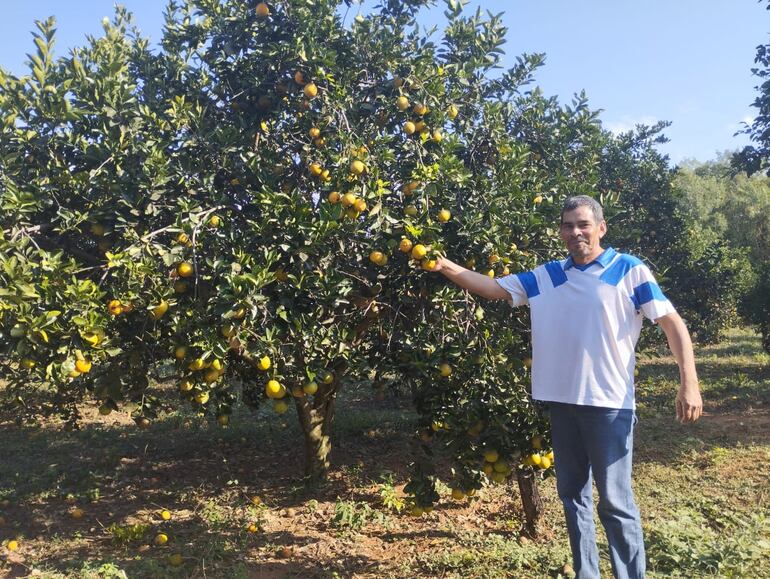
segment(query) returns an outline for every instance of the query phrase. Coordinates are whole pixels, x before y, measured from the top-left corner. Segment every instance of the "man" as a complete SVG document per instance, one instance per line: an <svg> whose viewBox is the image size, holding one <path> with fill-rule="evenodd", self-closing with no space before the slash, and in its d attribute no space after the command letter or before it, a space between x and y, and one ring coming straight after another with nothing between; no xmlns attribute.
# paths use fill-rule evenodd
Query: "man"
<svg viewBox="0 0 770 579"><path fill-rule="evenodd" d="M494 279L464 268L443 257L435 269L466 290L490 299L505 299L515 306L530 305L531 312L533 360L532 371L532 397L549 404L558 493L563 503L575 569L578 579L599 577L599 559L595 539L591 480L595 479L599 495L598 513L608 538L613 574L620 578L642 578L645 573L645 554L639 513L633 498L631 483L633 427L636 421L634 394L635 349L644 316L661 325L679 367L681 384L675 402L677 418L682 422L693 422L701 416L702 406L691 340L684 322L661 291L649 269L639 259L600 245L607 228L600 204L587 195L568 198L562 207L560 233L570 255L566 260L549 262L531 271Z"/></svg>

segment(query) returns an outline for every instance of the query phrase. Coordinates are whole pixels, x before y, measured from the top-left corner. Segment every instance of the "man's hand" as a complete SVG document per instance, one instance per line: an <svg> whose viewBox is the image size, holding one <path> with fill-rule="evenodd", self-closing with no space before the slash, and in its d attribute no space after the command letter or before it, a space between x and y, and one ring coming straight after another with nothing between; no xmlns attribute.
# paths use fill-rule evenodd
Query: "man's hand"
<svg viewBox="0 0 770 579"><path fill-rule="evenodd" d="M703 404L697 381L692 385L687 385L683 384L680 388L675 400L676 408L676 412L677 420L682 423L694 422L699 419L702 414L703 408Z"/></svg>
<svg viewBox="0 0 770 579"><path fill-rule="evenodd" d="M444 261L447 259L443 257L439 257L436 259L436 263L435 267L430 271L437 272L441 272L444 267Z"/></svg>
<svg viewBox="0 0 770 579"><path fill-rule="evenodd" d="M431 271L436 272L440 272L451 281L466 290L472 293L488 299L510 300L510 296L507 291L500 286L495 280L485 275L467 269L459 265L444 257L439 257L436 261L436 265Z"/></svg>

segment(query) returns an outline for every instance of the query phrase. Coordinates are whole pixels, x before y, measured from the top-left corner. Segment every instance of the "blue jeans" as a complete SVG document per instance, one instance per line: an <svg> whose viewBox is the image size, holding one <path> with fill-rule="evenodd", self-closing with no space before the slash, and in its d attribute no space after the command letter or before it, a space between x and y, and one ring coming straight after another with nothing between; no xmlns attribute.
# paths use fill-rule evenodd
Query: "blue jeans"
<svg viewBox="0 0 770 579"><path fill-rule="evenodd" d="M595 537L592 491L592 475L595 480L599 496L598 514L607 535L613 572L616 578L641 579L645 574L645 553L639 511L634 501L631 483L633 436L633 428L636 421L635 413L629 409L614 409L549 402L558 494L563 503L575 570L577 579L593 579L599 577L599 558Z"/></svg>

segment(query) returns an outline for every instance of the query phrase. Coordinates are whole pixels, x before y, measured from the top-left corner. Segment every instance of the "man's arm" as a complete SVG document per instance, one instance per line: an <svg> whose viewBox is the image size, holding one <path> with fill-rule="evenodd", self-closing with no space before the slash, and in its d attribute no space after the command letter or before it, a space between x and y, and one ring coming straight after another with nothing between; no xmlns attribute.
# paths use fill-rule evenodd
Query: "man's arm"
<svg viewBox="0 0 770 579"><path fill-rule="evenodd" d="M680 388L676 398L676 411L677 419L681 422L693 422L701 416L703 407L695 365L693 348L690 336L686 326L678 313L674 312L656 319L666 335L669 346L677 362L680 372Z"/></svg>
<svg viewBox="0 0 770 579"><path fill-rule="evenodd" d="M466 290L485 298L492 299L511 300L510 294L497 283L494 279L482 274L467 269L459 265L444 257L440 257L437 261L434 271L439 271L451 281Z"/></svg>

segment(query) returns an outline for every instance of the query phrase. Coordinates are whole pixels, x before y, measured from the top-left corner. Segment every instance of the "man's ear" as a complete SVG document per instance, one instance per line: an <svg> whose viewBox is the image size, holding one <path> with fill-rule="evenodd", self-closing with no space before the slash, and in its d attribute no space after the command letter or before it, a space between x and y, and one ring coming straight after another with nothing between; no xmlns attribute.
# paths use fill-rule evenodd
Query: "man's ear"
<svg viewBox="0 0 770 579"><path fill-rule="evenodd" d="M600 224L599 225L599 233L600 239L606 234L607 230L607 226L606 221L602 220Z"/></svg>

